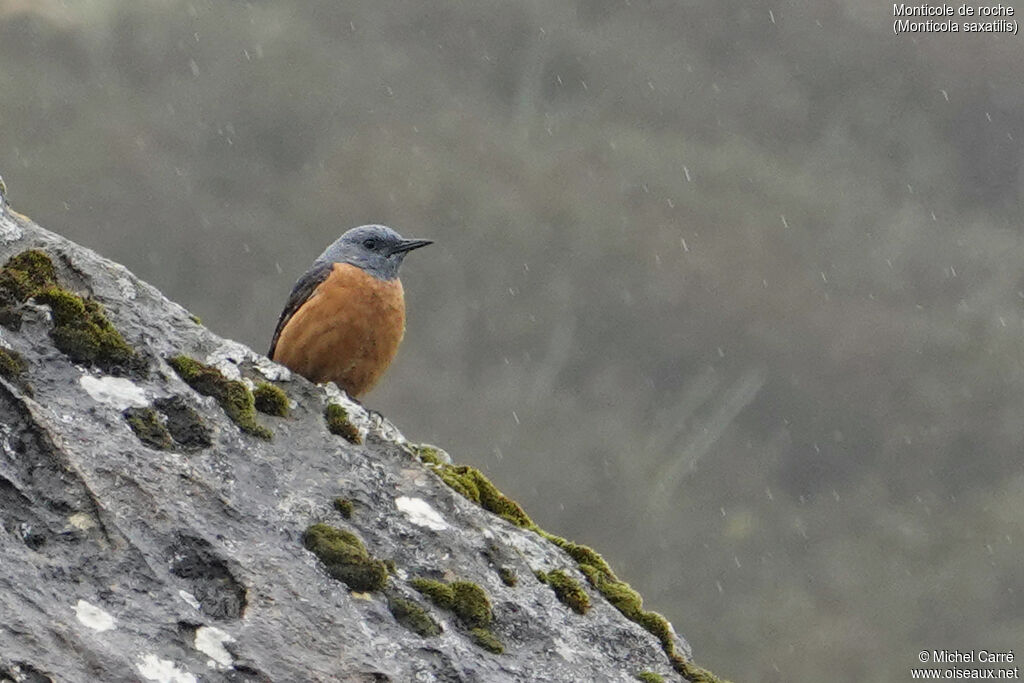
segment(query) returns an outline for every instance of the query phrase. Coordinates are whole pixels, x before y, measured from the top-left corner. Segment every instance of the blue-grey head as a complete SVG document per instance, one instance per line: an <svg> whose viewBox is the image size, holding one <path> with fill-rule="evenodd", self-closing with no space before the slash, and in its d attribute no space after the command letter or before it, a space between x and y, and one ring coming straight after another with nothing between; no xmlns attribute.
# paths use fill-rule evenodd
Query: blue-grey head
<svg viewBox="0 0 1024 683"><path fill-rule="evenodd" d="M364 225L347 231L327 248L315 261L314 265L325 263L347 263L358 267L381 280L391 280L397 278L399 268L406 255L413 250L432 244L432 240L420 239L406 239L390 228L382 225Z"/></svg>

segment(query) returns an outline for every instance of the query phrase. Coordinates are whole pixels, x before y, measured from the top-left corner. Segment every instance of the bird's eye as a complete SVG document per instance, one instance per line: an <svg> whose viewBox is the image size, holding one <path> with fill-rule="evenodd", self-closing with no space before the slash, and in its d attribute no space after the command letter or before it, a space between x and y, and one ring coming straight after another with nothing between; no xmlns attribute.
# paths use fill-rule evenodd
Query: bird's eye
<svg viewBox="0 0 1024 683"><path fill-rule="evenodd" d="M377 244L375 239L370 238L363 241L363 246L367 249L372 250L376 248Z"/></svg>

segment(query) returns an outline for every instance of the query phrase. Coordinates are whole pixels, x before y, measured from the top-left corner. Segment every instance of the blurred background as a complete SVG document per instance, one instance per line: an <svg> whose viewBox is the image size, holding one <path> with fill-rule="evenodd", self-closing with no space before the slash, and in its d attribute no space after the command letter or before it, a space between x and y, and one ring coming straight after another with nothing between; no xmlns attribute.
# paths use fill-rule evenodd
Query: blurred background
<svg viewBox="0 0 1024 683"><path fill-rule="evenodd" d="M692 643L698 663L736 680L904 681L920 649L1012 649L1024 643L1024 240L1022 234L1024 95L1022 39L1012 36L893 35L889 6L848 0L711 1L443 2L0 0L0 167L15 207L43 225L123 263L223 334L264 352L291 285L322 249L348 227L378 221L438 244L409 257L402 271L410 310L407 337L395 366L366 403L388 415L413 440L435 443L484 471L548 530L594 546Z"/></svg>

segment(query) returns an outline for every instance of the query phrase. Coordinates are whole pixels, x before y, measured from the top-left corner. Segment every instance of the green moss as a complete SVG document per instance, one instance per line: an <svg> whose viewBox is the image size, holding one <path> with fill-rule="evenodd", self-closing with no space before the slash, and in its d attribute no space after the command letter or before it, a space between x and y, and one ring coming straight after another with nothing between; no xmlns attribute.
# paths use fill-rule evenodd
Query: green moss
<svg viewBox="0 0 1024 683"><path fill-rule="evenodd" d="M721 680L677 653L670 623L659 614L642 610L642 597L626 583L619 580L603 557L591 548L547 532L536 525L519 505L503 494L476 468L447 464L427 447L412 447L422 461L428 463L446 484L471 501L521 527L531 530L561 548L572 558L594 588L625 616L657 637L674 670L688 680L715 683ZM562 593L552 585L558 597L582 614L589 606L589 598L579 584L561 572L575 587L559 578L553 580L562 586ZM448 592L448 584L417 578L412 584L429 597L431 593L437 597L435 603L440 605L453 599ZM549 585L552 572L543 578Z"/></svg>
<svg viewBox="0 0 1024 683"><path fill-rule="evenodd" d="M333 506L344 518L349 519L351 518L354 510L354 504L351 500L338 497L333 502Z"/></svg>
<svg viewBox="0 0 1024 683"><path fill-rule="evenodd" d="M55 327L50 333L55 345L74 362L93 365L109 372L130 372L143 375L146 366L110 322L97 302L85 299L59 286L53 261L47 254L39 250L28 250L11 257L0 271L0 318L6 326L15 328L20 325L21 318L15 307L32 297L51 308Z"/></svg>
<svg viewBox="0 0 1024 683"><path fill-rule="evenodd" d="M26 250L10 258L4 265L4 285L17 283L17 288L20 295L17 301L23 301L30 297L34 292L57 284L56 271L51 258L45 252L38 250Z"/></svg>
<svg viewBox="0 0 1024 683"><path fill-rule="evenodd" d="M590 608L591 604L588 596L579 582L561 570L555 570L547 573L539 571L535 573L539 580L551 587L560 601L578 614L585 614Z"/></svg>
<svg viewBox="0 0 1024 683"><path fill-rule="evenodd" d="M475 644L495 654L504 654L504 646L491 630L486 628L480 627L470 629L470 634Z"/></svg>
<svg viewBox="0 0 1024 683"><path fill-rule="evenodd" d="M422 637L431 637L439 635L442 631L441 627L430 615L427 610L414 601L398 597L393 597L388 599L388 608L398 623Z"/></svg>
<svg viewBox="0 0 1024 683"><path fill-rule="evenodd" d="M12 382L18 382L26 368L25 362L21 355L15 351L7 349L0 348L0 376Z"/></svg>
<svg viewBox="0 0 1024 683"><path fill-rule="evenodd" d="M499 577L506 586L513 587L518 584L518 576L514 569L507 567L501 567L498 571Z"/></svg>
<svg viewBox="0 0 1024 683"><path fill-rule="evenodd" d="M338 404L331 403L327 405L325 412L325 419L327 423L328 429L331 433L341 436L351 443L356 444L361 444L362 440L358 430L354 424L349 420L347 412L344 407Z"/></svg>
<svg viewBox="0 0 1024 683"><path fill-rule="evenodd" d="M90 364L109 372L140 372L144 366L133 350L108 320L97 302L83 299L75 294L58 287L49 287L34 293L34 299L51 307L55 327L50 333L56 347L76 363Z"/></svg>
<svg viewBox="0 0 1024 683"><path fill-rule="evenodd" d="M289 412L289 400L285 392L278 387L268 382L261 382L256 387L253 392L255 408L259 411L272 416L286 417Z"/></svg>
<svg viewBox="0 0 1024 683"><path fill-rule="evenodd" d="M645 683L664 683L664 678L660 674L649 671L644 671L636 674L634 678Z"/></svg>
<svg viewBox="0 0 1024 683"><path fill-rule="evenodd" d="M171 436L166 427L162 424L156 411L152 408L130 408L124 411L123 415L130 427L142 443L155 450L169 450L173 444Z"/></svg>
<svg viewBox="0 0 1024 683"><path fill-rule="evenodd" d="M424 444L410 446L421 462L434 465L440 465L444 464L444 460L440 456L440 451L436 447Z"/></svg>
<svg viewBox="0 0 1024 683"><path fill-rule="evenodd" d="M198 325L202 325L202 321L200 317L199 316L194 314L190 314L189 317L194 323Z"/></svg>
<svg viewBox="0 0 1024 683"><path fill-rule="evenodd" d="M490 601L485 590L477 584L465 581L456 581L450 584L453 593L454 601L451 610L471 627L484 627L489 626L493 618Z"/></svg>
<svg viewBox="0 0 1024 683"><path fill-rule="evenodd" d="M471 628L489 626L493 617L487 592L477 584L466 581L456 581L449 584L439 581L416 577L410 583L415 589L427 597L439 607L451 611Z"/></svg>
<svg viewBox="0 0 1024 683"><path fill-rule="evenodd" d="M617 581L618 579L602 556L588 546L583 545L572 542L534 526L532 530L562 549L582 567L587 566L592 568L611 579Z"/></svg>
<svg viewBox="0 0 1024 683"><path fill-rule="evenodd" d="M253 395L242 382L228 379L217 369L199 362L184 355L178 355L167 359L170 365L184 381L199 393L213 397L217 401L228 416L244 431L257 437L269 440L273 435L272 431L256 422L254 400Z"/></svg>
<svg viewBox="0 0 1024 683"><path fill-rule="evenodd" d="M449 585L441 581L419 577L415 577L410 582L413 588L431 600L434 604L443 609L450 610L454 599L454 595Z"/></svg>
<svg viewBox="0 0 1024 683"><path fill-rule="evenodd" d="M519 504L504 495L477 469L469 466L458 466L447 464L440 464L434 468L444 482L465 497L491 512L518 526L528 528L535 525Z"/></svg>
<svg viewBox="0 0 1024 683"><path fill-rule="evenodd" d="M334 578L345 583L354 591L374 591L383 589L387 585L388 573L385 563L370 556L361 540L351 532L320 523L310 526L303 535L303 545L322 561L328 573Z"/></svg>

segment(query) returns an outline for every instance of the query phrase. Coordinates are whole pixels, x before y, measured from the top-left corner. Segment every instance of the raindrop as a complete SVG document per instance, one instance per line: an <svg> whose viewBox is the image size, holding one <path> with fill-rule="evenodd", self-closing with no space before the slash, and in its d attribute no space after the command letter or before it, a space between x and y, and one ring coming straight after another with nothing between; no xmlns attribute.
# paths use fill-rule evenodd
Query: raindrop
<svg viewBox="0 0 1024 683"><path fill-rule="evenodd" d="M275 262L274 265L277 274L282 274L283 270L279 262Z"/></svg>
<svg viewBox="0 0 1024 683"><path fill-rule="evenodd" d="M512 415L514 420L517 425L520 425L521 423L516 411L512 410Z"/></svg>
<svg viewBox="0 0 1024 683"><path fill-rule="evenodd" d="M720 594L724 593L724 590L722 585L721 582L716 580L715 584L716 584L717 589Z"/></svg>
<svg viewBox="0 0 1024 683"><path fill-rule="evenodd" d="M689 249L687 244L685 238L680 238L680 242L684 252L689 252Z"/></svg>
<svg viewBox="0 0 1024 683"><path fill-rule="evenodd" d="M949 102L950 100L947 90L941 89L940 90L945 100L945 101Z"/></svg>
<svg viewBox="0 0 1024 683"><path fill-rule="evenodd" d="M780 217L783 225L785 229L789 229L789 226L787 220L785 216L780 214Z"/></svg>
<svg viewBox="0 0 1024 683"><path fill-rule="evenodd" d="M687 166L684 165L683 168L685 178L687 182L691 182L691 177L690 172Z"/></svg>
<svg viewBox="0 0 1024 683"><path fill-rule="evenodd" d="M768 12L772 24L776 23L774 15L772 10L770 8Z"/></svg>

